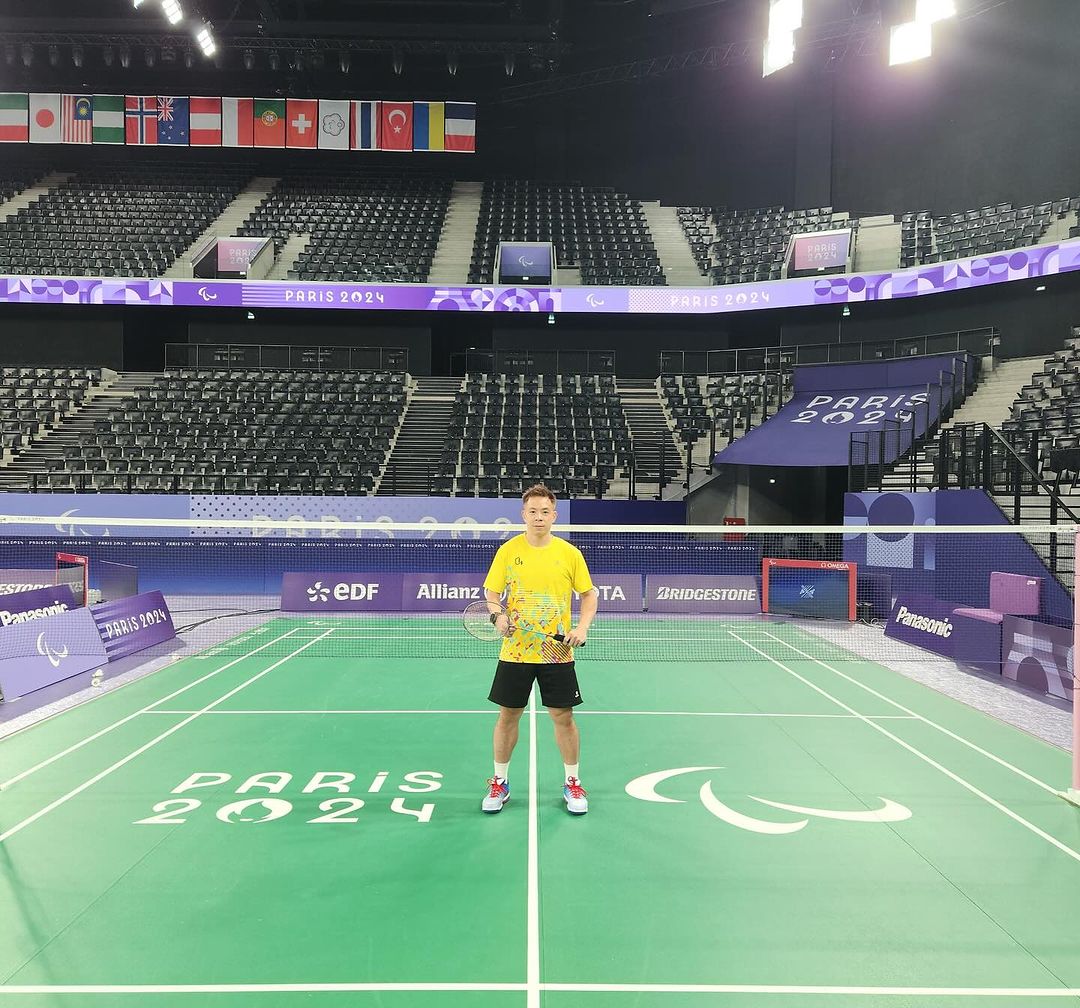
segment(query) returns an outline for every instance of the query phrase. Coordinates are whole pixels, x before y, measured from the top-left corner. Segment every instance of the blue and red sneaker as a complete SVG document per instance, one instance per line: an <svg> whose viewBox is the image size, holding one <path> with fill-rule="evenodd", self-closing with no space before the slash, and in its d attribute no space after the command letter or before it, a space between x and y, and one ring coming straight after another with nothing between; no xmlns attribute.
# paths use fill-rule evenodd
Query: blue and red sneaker
<svg viewBox="0 0 1080 1008"><path fill-rule="evenodd" d="M510 789L507 781L497 777L493 777L487 781L488 791L482 802L482 811L491 814L498 813L509 799Z"/></svg>

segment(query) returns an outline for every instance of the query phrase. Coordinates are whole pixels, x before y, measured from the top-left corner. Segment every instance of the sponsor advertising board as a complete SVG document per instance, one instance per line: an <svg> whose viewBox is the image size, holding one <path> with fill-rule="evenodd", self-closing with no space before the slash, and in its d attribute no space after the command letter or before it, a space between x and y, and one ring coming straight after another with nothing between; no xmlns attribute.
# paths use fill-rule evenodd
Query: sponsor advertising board
<svg viewBox="0 0 1080 1008"><path fill-rule="evenodd" d="M0 695L9 700L106 664L108 657L91 613L85 607L10 626L0 630Z"/></svg>
<svg viewBox="0 0 1080 1008"><path fill-rule="evenodd" d="M76 603L70 587L64 584L3 595L0 599L0 628L6 627L64 613L76 609Z"/></svg>
<svg viewBox="0 0 1080 1008"><path fill-rule="evenodd" d="M760 584L757 577L692 575L648 575L647 580L648 611L670 613L749 614L761 612Z"/></svg>
<svg viewBox="0 0 1080 1008"><path fill-rule="evenodd" d="M91 611L109 660L115 660L175 637L175 631L170 613L161 593L156 590L92 606Z"/></svg>
<svg viewBox="0 0 1080 1008"><path fill-rule="evenodd" d="M1001 664L1001 624L965 616L957 612L957 604L929 596L909 594L897 598L885 630L885 635L966 664L997 672Z"/></svg>

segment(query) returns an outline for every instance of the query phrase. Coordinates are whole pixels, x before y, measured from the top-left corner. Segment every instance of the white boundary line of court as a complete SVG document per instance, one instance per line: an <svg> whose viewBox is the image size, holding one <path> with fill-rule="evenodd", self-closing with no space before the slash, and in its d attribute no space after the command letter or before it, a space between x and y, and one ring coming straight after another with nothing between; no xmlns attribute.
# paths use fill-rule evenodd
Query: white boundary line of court
<svg viewBox="0 0 1080 1008"><path fill-rule="evenodd" d="M226 693L210 704L166 730L85 782L0 834L0 843L4 842L24 828L84 791L196 719L305 650L321 638L317 638L303 644L288 654Z"/></svg>
<svg viewBox="0 0 1080 1008"><path fill-rule="evenodd" d="M527 887L527 954L526 975L527 987L526 1002L527 1008L540 1008L540 982L541 978L540 957L538 805L538 768L537 715L535 692L531 690L529 700L529 777L528 822Z"/></svg>
<svg viewBox="0 0 1080 1008"><path fill-rule="evenodd" d="M1080 987L1042 988L1000 988L956 987L727 984L620 984L543 982L535 985L536 996L543 992L611 993L692 993L768 995L939 997L1073 998L1080 996ZM163 994L223 994L383 992L526 992L533 993L528 983L439 983L435 982L395 983L339 982L335 983L264 983L149 985L0 985L0 998L10 995Z"/></svg>
<svg viewBox="0 0 1080 1008"><path fill-rule="evenodd" d="M178 696L245 659L253 656L263 649L288 637L296 631L291 630L232 660L194 681L113 723L7 780L0 783L0 790L5 789L117 728L143 714L153 712L152 708ZM192 659L198 655L187 656Z"/></svg>
<svg viewBox="0 0 1080 1008"><path fill-rule="evenodd" d="M644 716L790 718L824 719L835 720L841 719L856 720L863 718L874 720L922 720L916 715L863 715L820 713L720 712L666 711L575 710L575 717L585 717L609 715L618 716ZM495 708L474 710L424 709L419 710L341 709L311 710L215 710L204 713L214 716L257 716L294 715L298 716L355 715L495 715ZM192 710L169 710L148 710L141 712L150 715L163 715L182 716L199 712Z"/></svg>
<svg viewBox="0 0 1080 1008"><path fill-rule="evenodd" d="M909 743L890 732L885 727L862 715L823 688L791 669L778 659L771 656L748 642L742 640L732 631L732 636L748 647L843 709L857 715L862 721L945 775L964 788L1076 861L1080 863L1080 853L1043 830Z"/></svg>
<svg viewBox="0 0 1080 1008"><path fill-rule="evenodd" d="M920 721L1005 768L1029 782L1056 796L1061 792L1057 789L1020 768L928 718L916 712L834 667L826 662L811 655L792 644L770 633L766 633L767 637L793 651L805 659L819 665L838 676L848 681L874 696Z"/></svg>

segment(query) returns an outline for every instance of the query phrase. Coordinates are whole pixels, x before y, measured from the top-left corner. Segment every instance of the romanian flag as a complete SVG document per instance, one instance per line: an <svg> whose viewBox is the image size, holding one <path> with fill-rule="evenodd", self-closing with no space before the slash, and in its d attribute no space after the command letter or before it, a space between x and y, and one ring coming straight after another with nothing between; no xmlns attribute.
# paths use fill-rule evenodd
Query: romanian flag
<svg viewBox="0 0 1080 1008"><path fill-rule="evenodd" d="M414 101L413 106L413 151L443 151L445 147L444 124L445 117L444 102L426 101Z"/></svg>

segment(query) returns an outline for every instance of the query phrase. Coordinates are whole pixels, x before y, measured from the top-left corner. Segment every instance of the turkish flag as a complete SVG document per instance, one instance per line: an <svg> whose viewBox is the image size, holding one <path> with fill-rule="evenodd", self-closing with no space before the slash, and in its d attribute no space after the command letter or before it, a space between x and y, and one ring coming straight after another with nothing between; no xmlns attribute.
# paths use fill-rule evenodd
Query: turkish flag
<svg viewBox="0 0 1080 1008"><path fill-rule="evenodd" d="M413 147L413 111L411 102L393 102L383 101L381 105L380 150L412 151Z"/></svg>
<svg viewBox="0 0 1080 1008"><path fill-rule="evenodd" d="M286 122L287 128L286 139L288 148L316 148L318 144L318 100L295 99L289 98L287 104Z"/></svg>

